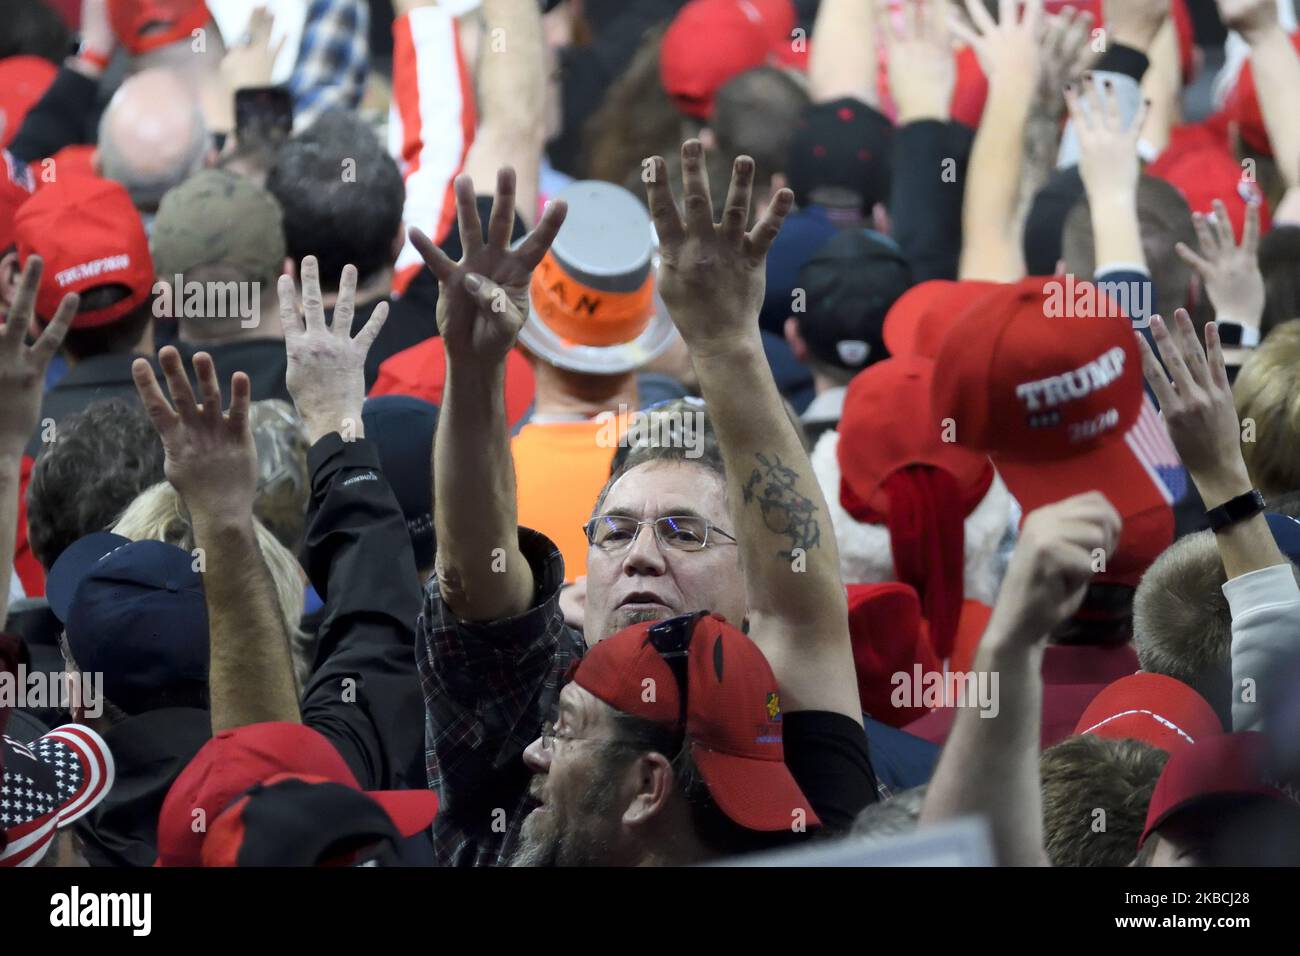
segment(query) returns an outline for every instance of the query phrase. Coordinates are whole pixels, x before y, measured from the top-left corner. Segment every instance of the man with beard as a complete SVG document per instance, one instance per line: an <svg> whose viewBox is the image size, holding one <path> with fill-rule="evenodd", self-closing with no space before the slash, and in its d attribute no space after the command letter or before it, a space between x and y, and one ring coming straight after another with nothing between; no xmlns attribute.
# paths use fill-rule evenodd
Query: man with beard
<svg viewBox="0 0 1300 956"><path fill-rule="evenodd" d="M434 461L438 557L417 634L417 654L425 696L429 785L441 794L433 841L440 864L501 864L513 855L526 816L530 820L518 861L580 863L689 862L786 840L820 824L828 832L845 829L876 793L862 724L837 555L824 501L764 359L757 318L763 295L766 253L794 199L780 190L754 227L746 232L755 165L747 156L736 160L721 224L714 223L701 145L693 139L682 146L685 207L675 205L660 156L647 162L647 193L660 244L659 290L675 325L688 345L718 441L718 454L690 457L682 447L635 451L606 484L588 524L588 575L584 635L566 627L558 603L564 567L553 543L516 523L515 493L503 399L504 363L525 318L530 277L563 222L563 204L552 204L534 233L510 250L515 176L503 170L485 241L467 176L455 183L464 258L455 264L416 230L411 237L442 285L437 317L447 356L447 376ZM716 787L698 756L733 738L719 725L647 717L646 709L698 693L689 679L670 689L630 661L613 660L617 693L566 675L591 647L631 626L710 610L743 631L775 676L765 720L745 725L750 748L764 738L783 739L783 760L807 800L781 801L779 830L772 811L750 815L733 801L776 799L771 787ZM716 660L726 680L728 653Z"/></svg>

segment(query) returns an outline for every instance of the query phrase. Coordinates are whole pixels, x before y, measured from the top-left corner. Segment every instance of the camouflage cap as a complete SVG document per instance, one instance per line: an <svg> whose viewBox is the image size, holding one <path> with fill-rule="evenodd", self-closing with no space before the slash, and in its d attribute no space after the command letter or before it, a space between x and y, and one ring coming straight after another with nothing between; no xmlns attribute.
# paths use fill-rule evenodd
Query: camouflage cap
<svg viewBox="0 0 1300 956"><path fill-rule="evenodd" d="M257 495L254 507L256 516L286 548L296 553L303 533L310 489L307 456L310 443L300 418L292 405L278 398L253 402L250 408L250 425L256 449L259 471Z"/></svg>
<svg viewBox="0 0 1300 956"><path fill-rule="evenodd" d="M286 250L282 209L273 195L252 181L223 170L204 169L165 194L153 223L151 246L157 274L165 280L204 266L227 265L242 272L241 281L274 282L280 273Z"/></svg>

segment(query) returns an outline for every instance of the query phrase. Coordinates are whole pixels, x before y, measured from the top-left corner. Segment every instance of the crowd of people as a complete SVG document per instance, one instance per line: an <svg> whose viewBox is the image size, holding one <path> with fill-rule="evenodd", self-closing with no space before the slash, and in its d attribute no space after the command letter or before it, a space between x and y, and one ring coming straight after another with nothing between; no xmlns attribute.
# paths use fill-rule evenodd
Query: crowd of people
<svg viewBox="0 0 1300 956"><path fill-rule="evenodd" d="M0 565L10 576L0 595L0 863L7 866L684 865L825 850L839 860L924 859L948 833L968 863L1071 866L1300 864L1300 34L1289 0L0 0Z"/></svg>

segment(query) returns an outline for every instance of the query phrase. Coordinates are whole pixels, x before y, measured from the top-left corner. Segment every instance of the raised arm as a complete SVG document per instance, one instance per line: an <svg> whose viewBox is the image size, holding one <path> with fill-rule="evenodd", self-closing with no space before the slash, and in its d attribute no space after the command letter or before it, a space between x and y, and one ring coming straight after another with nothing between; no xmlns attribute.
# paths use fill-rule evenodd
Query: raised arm
<svg viewBox="0 0 1300 956"><path fill-rule="evenodd" d="M544 144L545 87L544 48L540 7L534 0L482 0L485 39L477 82L479 125L465 159L464 172L481 183L490 182L500 168L511 167L516 171L516 210L526 225L534 224L537 214L540 167Z"/></svg>
<svg viewBox="0 0 1300 956"><path fill-rule="evenodd" d="M746 233L754 174L754 161L742 155L735 162L721 224L715 225L701 142L689 139L683 146L684 217L674 202L663 157L654 157L646 193L661 245L659 289L673 321L689 347L724 459L729 505L745 573L749 614L749 633L768 658L780 686L787 711L827 710L861 720L848 630L846 598L840 578L834 533L811 464L785 409L764 356L757 319L763 295L765 256L794 200L790 190L780 189L754 227Z"/></svg>
<svg viewBox="0 0 1300 956"><path fill-rule="evenodd" d="M814 23L810 50L808 80L810 98L815 103L828 102L848 97L857 99L873 107L878 107L877 82L877 39L875 33L876 17L870 0L821 0Z"/></svg>
<svg viewBox="0 0 1300 956"><path fill-rule="evenodd" d="M80 302L75 293L64 297L53 319L32 346L25 345L25 337L31 322L43 268L42 258L30 255L19 279L16 295L8 316L0 329L0 631L6 622L16 541L21 463L25 448L38 424L46 368L61 344Z"/></svg>
<svg viewBox="0 0 1300 956"><path fill-rule="evenodd" d="M922 826L971 815L983 816L990 824L997 863L1001 865L1046 865L1039 757L1043 684L1041 672L1044 647L1051 630L1078 610L1092 576L1095 549L1111 550L1119 539L1121 518L1101 493L1089 492L1039 509L1026 516L986 632L981 638L974 665L975 673L996 675L998 711L993 716L972 706L960 708L928 789L920 818Z"/></svg>
<svg viewBox="0 0 1300 956"><path fill-rule="evenodd" d="M165 398L147 359L136 359L131 371L143 405L161 438L165 454L164 474L181 496L190 513L196 549L202 552L202 579L209 620L209 698L213 733L263 721L300 721L289 643L273 578L263 558L254 528L253 505L256 496L257 460L249 422L250 380L242 371L232 375L230 412L223 414L216 370L208 353L197 353L192 362L202 404L197 401L178 350L168 345L158 355L172 401Z"/></svg>
<svg viewBox="0 0 1300 956"><path fill-rule="evenodd" d="M1067 92L1067 101L1079 144L1079 170L1086 192L1093 229L1096 273L1118 266L1147 268L1137 212L1137 192L1140 173L1137 145L1144 117L1143 108L1127 124L1122 116L1118 97L1109 85L1094 78L1082 80L1078 88L1072 86Z"/></svg>
<svg viewBox="0 0 1300 956"><path fill-rule="evenodd" d="M1300 111L1296 109L1295 97L1300 88L1300 56L1279 23L1276 0L1218 0L1219 11L1225 24L1238 31L1250 46L1252 71L1260 107L1274 155L1279 158L1279 169L1288 188L1300 185L1300 168L1294 159L1300 155Z"/></svg>
<svg viewBox="0 0 1300 956"><path fill-rule="evenodd" d="M529 276L556 236L566 214L563 201L550 204L537 228L515 249L509 248L515 201L515 175L506 168L498 174L496 193L485 242L471 178L462 174L455 183L460 233L464 257L454 264L425 234L412 229L411 239L440 283L437 319L446 354L447 373L432 464L435 490L436 572L441 595L448 608L463 621L491 621L518 615L532 606L534 577L518 546L516 490L504 401L505 362L526 317Z"/></svg>
<svg viewBox="0 0 1300 956"><path fill-rule="evenodd" d="M1219 529L1215 536L1227 580L1223 588L1232 612L1232 721L1234 730L1260 729L1266 712L1289 691L1278 683L1300 644L1300 598L1291 563L1283 555L1262 512ZM1187 312L1178 309L1171 326L1155 318L1151 330L1168 374L1161 368L1150 348L1142 341L1144 374L1159 398L1172 441L1208 510L1253 490L1241 449L1239 424L1216 322L1206 324L1203 350Z"/></svg>
<svg viewBox="0 0 1300 956"><path fill-rule="evenodd" d="M1224 358L1229 367L1240 365L1259 341L1266 296L1265 282L1259 266L1258 251L1260 229L1258 204L1252 203L1247 206L1242 242L1237 244L1225 204L1216 198L1213 217L1198 213L1193 216L1200 254L1180 242L1176 248L1178 255L1196 271L1215 311L1215 322L1221 326L1230 323L1240 327L1238 346L1224 348Z"/></svg>
<svg viewBox="0 0 1300 956"><path fill-rule="evenodd" d="M980 0L965 0L973 27L955 16L951 22L953 31L975 49L990 85L982 120L973 145L963 205L963 245L959 278L1006 282L1021 279L1025 273L1018 208L1026 129L1038 81L1039 49L1038 40L1042 14L1042 0L1027 0L1021 13L1015 0L999 0L999 19L995 23Z"/></svg>

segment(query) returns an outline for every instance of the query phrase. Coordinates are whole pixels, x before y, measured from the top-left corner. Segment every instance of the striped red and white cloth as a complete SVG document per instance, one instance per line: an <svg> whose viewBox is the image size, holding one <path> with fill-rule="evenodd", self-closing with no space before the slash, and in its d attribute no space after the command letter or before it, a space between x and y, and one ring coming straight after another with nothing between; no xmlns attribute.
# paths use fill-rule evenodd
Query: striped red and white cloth
<svg viewBox="0 0 1300 956"><path fill-rule="evenodd" d="M24 743L7 736L0 737L3 748L3 781L0 785L0 827L8 841L0 853L0 867L28 867L36 865L49 849L57 830L70 825L92 810L109 792L116 777L112 755L103 739L89 727L77 724L65 724L30 743Z"/></svg>
<svg viewBox="0 0 1300 956"><path fill-rule="evenodd" d="M444 7L418 8L394 21L393 91L388 130L388 149L396 159L407 186L403 217L406 229L417 227L437 243L441 243L456 220L453 180L462 169L478 124L472 83L462 55L456 17ZM425 263L408 238L397 259L394 286L400 294Z"/></svg>
<svg viewBox="0 0 1300 956"><path fill-rule="evenodd" d="M1188 477L1170 438L1165 424L1150 397L1144 394L1141 410L1137 420L1126 436L1127 443L1170 505L1182 499L1188 490Z"/></svg>

